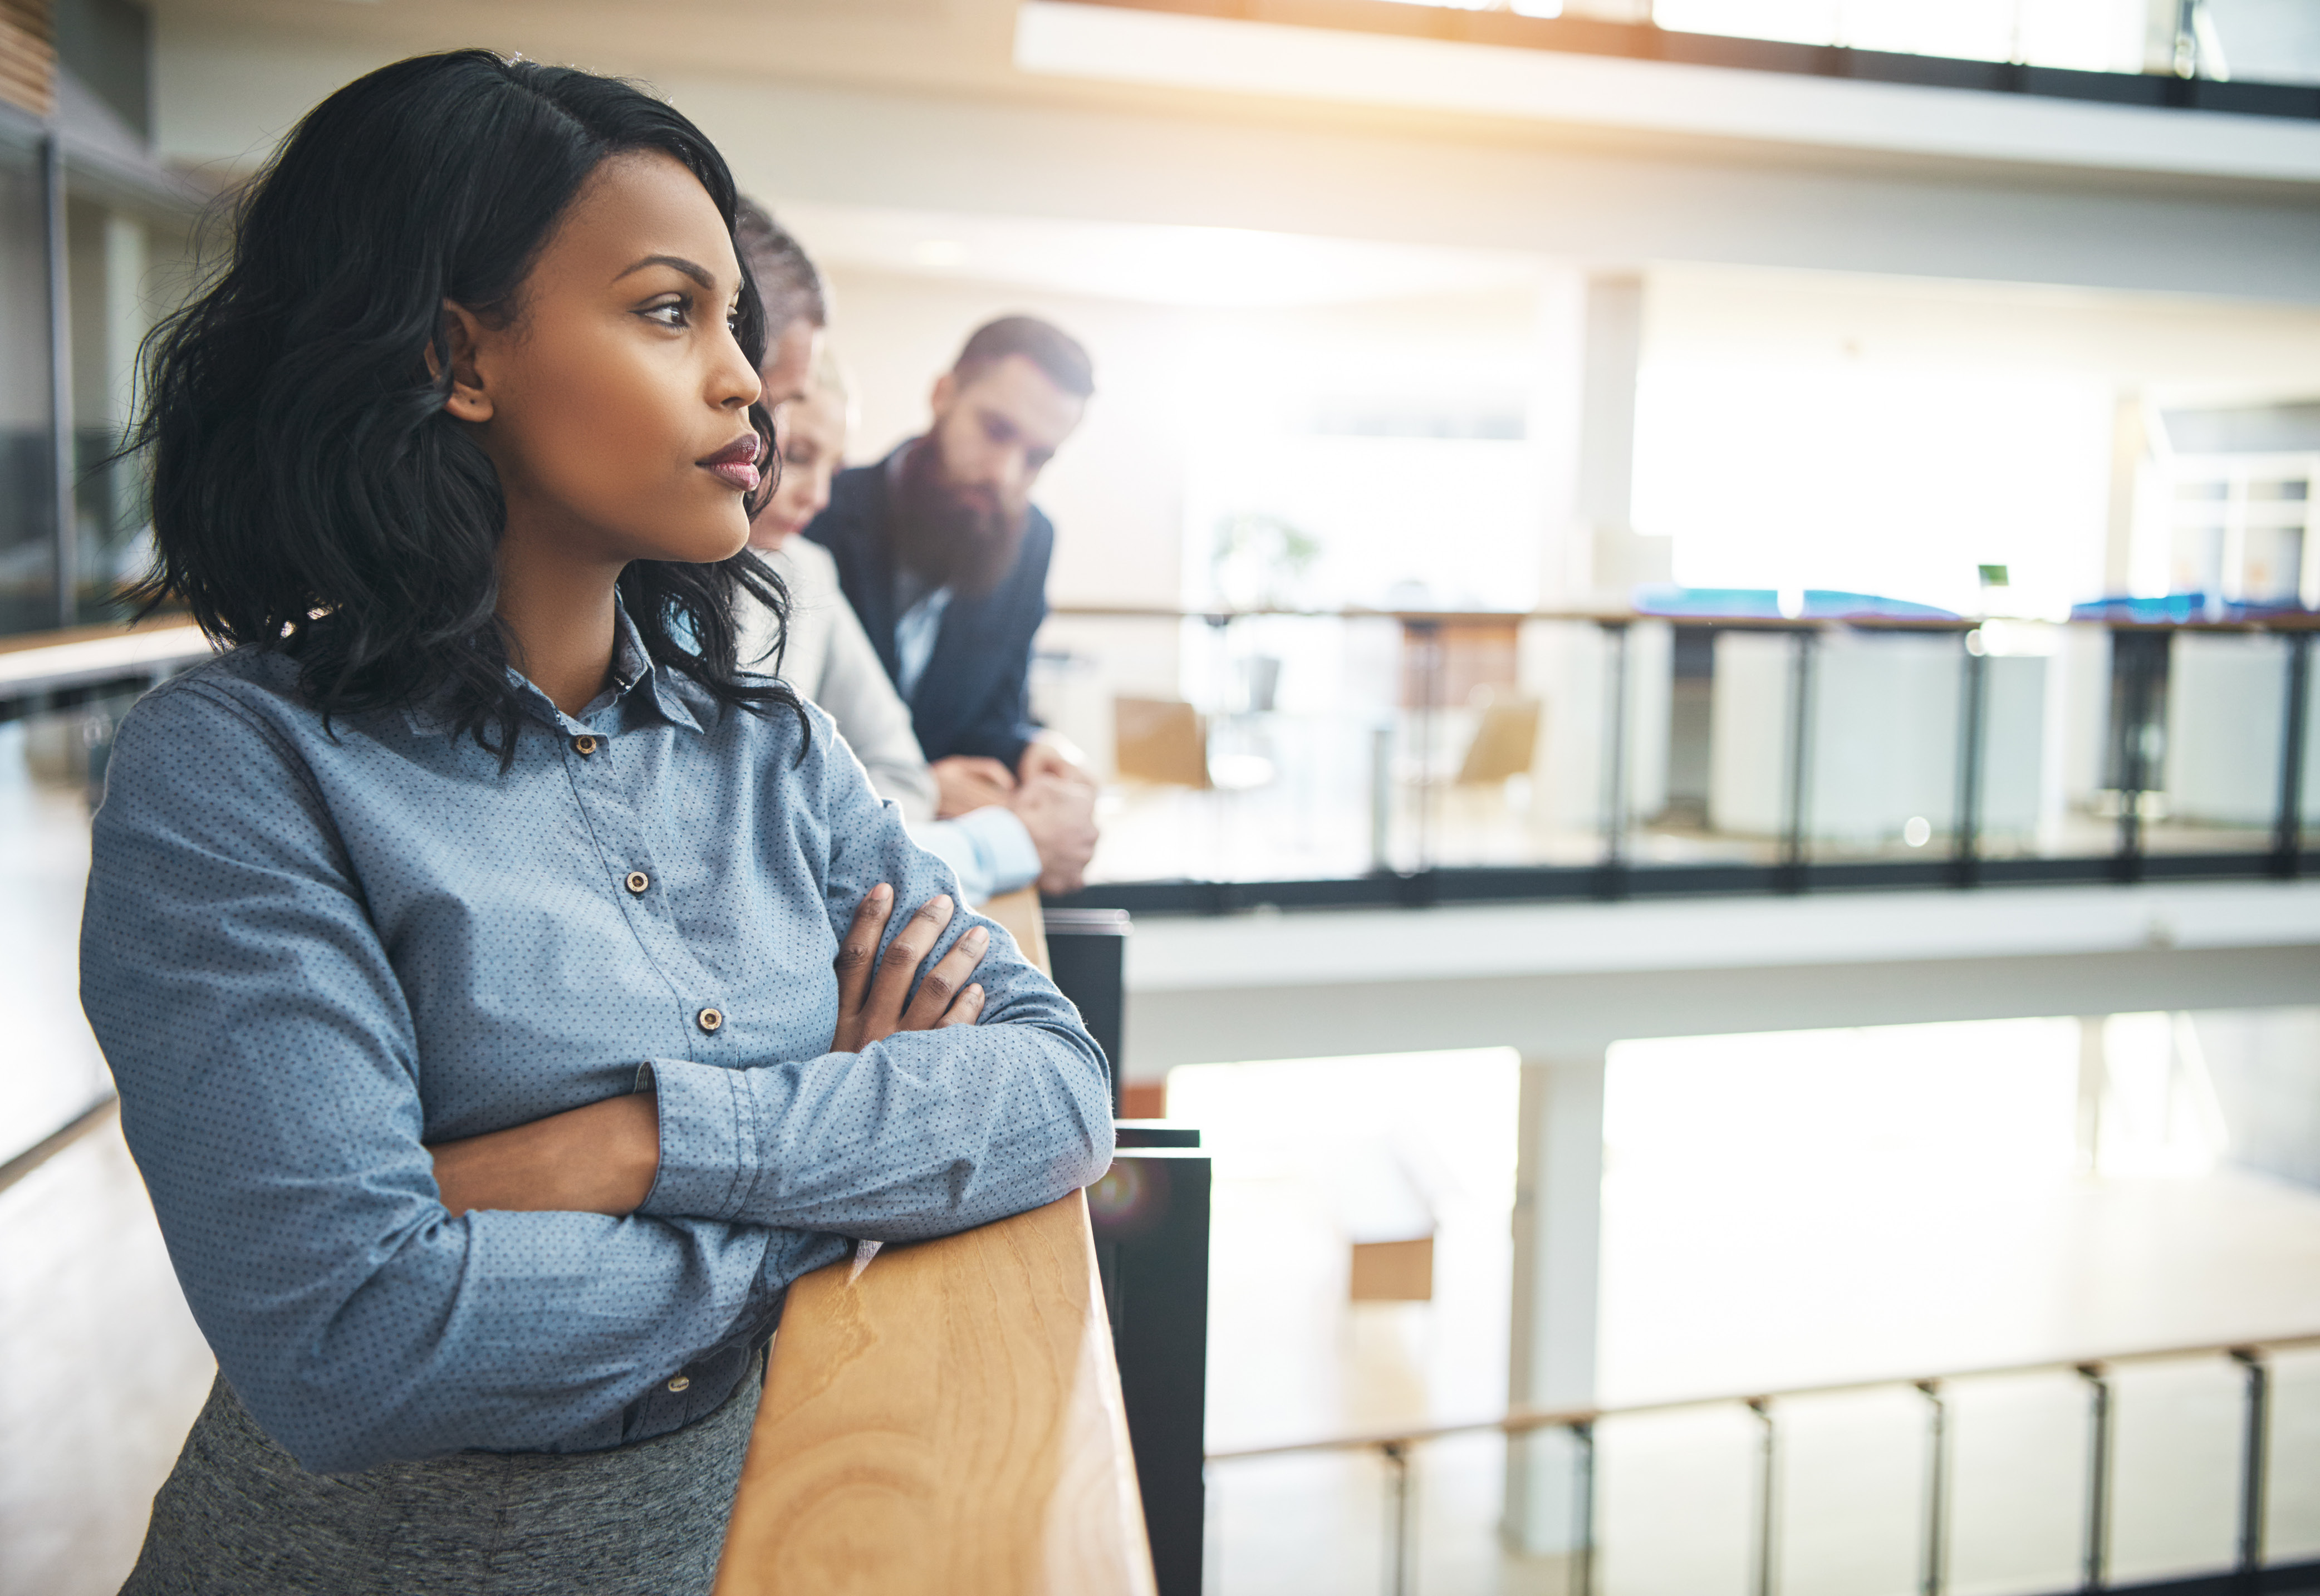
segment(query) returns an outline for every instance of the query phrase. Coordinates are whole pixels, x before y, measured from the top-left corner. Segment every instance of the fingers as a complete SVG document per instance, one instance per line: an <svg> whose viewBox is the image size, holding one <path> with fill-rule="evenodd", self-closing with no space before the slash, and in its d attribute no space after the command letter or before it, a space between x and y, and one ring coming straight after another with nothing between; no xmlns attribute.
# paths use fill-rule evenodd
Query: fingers
<svg viewBox="0 0 2320 1596"><path fill-rule="evenodd" d="M945 955L922 978L902 1021L902 1029L927 1029L936 1028L963 993L974 971L987 950L990 938L984 927L975 926L968 929Z"/></svg>
<svg viewBox="0 0 2320 1596"><path fill-rule="evenodd" d="M941 814L947 819L991 804L1007 803L1015 786L1014 777L1003 764L983 757L953 757L936 762L933 767L938 785Z"/></svg>
<svg viewBox="0 0 2320 1596"><path fill-rule="evenodd" d="M936 1029L974 1024L978 1019L986 1001L984 991L979 984L969 984L957 997L937 1022Z"/></svg>
<svg viewBox="0 0 2320 1596"><path fill-rule="evenodd" d="M871 975L877 966L877 952L884 928L892 913L893 888L884 882L872 887L858 906L835 961L841 1016L859 1011L868 986Z"/></svg>
<svg viewBox="0 0 2320 1596"><path fill-rule="evenodd" d="M924 902L898 932L879 960L867 999L866 1012L875 1023L893 1026L900 1021L907 995L921 965L956 913L955 904L947 895L938 895Z"/></svg>

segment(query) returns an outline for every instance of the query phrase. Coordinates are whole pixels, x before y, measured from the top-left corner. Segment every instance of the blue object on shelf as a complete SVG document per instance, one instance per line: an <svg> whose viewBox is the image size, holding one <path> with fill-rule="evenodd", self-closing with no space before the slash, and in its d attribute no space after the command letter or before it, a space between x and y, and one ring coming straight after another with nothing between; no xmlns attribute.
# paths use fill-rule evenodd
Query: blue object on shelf
<svg viewBox="0 0 2320 1596"><path fill-rule="evenodd" d="M1796 614L1783 614L1777 589L1690 588L1669 585L1649 585L1635 590L1633 606L1641 614L1697 619L1797 620L1905 619L1953 621L1963 619L1953 612L1908 601L1836 590L1808 589L1801 591L1801 606Z"/></svg>
<svg viewBox="0 0 2320 1596"><path fill-rule="evenodd" d="M2255 603L2225 600L2201 591L2156 595L2112 595L2072 606L2071 619L2135 625L2159 625L2257 621L2272 616L2308 612L2293 602Z"/></svg>

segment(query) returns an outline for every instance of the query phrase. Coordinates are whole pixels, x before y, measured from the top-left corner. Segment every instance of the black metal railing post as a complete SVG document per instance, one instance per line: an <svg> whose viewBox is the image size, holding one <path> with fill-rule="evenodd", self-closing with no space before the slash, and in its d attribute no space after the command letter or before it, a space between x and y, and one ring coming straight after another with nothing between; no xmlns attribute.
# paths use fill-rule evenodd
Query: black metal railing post
<svg viewBox="0 0 2320 1596"><path fill-rule="evenodd" d="M1813 749L1811 745L1812 678L1817 634L1809 629L1792 632L1785 773L1782 799L1781 864L1777 872L1778 890L1787 893L1802 893L1808 884L1807 842Z"/></svg>
<svg viewBox="0 0 2320 1596"><path fill-rule="evenodd" d="M2089 1392L2088 1478L2081 1564L2081 1592L2094 1593L2107 1590L2111 1468L2113 1392L2107 1372L2100 1365L2081 1365L2078 1371Z"/></svg>
<svg viewBox="0 0 2320 1596"><path fill-rule="evenodd" d="M1418 787L1415 869L1421 873L1430 870L1435 863L1434 830L1436 806L1436 746L1445 662L1445 647L1441 623L1431 620L1406 621L1407 633L1417 646L1420 672L1420 698L1417 737Z"/></svg>
<svg viewBox="0 0 2320 1596"><path fill-rule="evenodd" d="M1625 621L1604 621L1600 624L1607 651L1602 830L1603 846L1599 896L1612 900L1624 895L1627 865L1629 804L1628 750L1629 727L1628 705L1631 663L1630 624Z"/></svg>
<svg viewBox="0 0 2320 1596"><path fill-rule="evenodd" d="M1948 1480L1949 1464L1948 1406L1938 1380L1919 1381L1917 1387L1929 1403L1928 1454L1925 1537L1920 1585L1922 1596L1943 1596L1946 1589L1949 1525Z"/></svg>
<svg viewBox="0 0 2320 1596"><path fill-rule="evenodd" d="M1958 887L1971 887L1980 881L1980 839L1984 775L1988 695L1988 659L1982 632L1978 629L1962 634L1962 696L1959 719L1958 783L1953 832L1953 880Z"/></svg>
<svg viewBox="0 0 2320 1596"><path fill-rule="evenodd" d="M48 348L48 392L52 424L48 476L52 508L53 625L65 629L78 621L77 529L68 240L67 180L62 134L51 129L41 144L41 183Z"/></svg>
<svg viewBox="0 0 2320 1596"><path fill-rule="evenodd" d="M1776 1541L1778 1513L1778 1471L1777 1430L1769 1399L1754 1398L1745 1404L1760 1423L1755 1487L1757 1512L1749 1596L1776 1596Z"/></svg>
<svg viewBox="0 0 2320 1596"><path fill-rule="evenodd" d="M1408 1442L1394 1440L1382 1443L1380 1448L1385 1469L1386 1512L1388 1526L1385 1586L1391 1596L1409 1596L1412 1589L1412 1495Z"/></svg>
<svg viewBox="0 0 2320 1596"><path fill-rule="evenodd" d="M1394 729L1391 721L1371 729L1371 804L1370 823L1371 866L1373 874L1382 875L1392 873L1392 821L1394 785L1393 765Z"/></svg>
<svg viewBox="0 0 2320 1596"><path fill-rule="evenodd" d="M1572 1596L1593 1596L1595 1582L1595 1495L1597 1459L1593 1423L1582 1421L1569 1426L1574 1450L1574 1528L1576 1544L1572 1554L1572 1570L1569 1588Z"/></svg>
<svg viewBox="0 0 2320 1596"><path fill-rule="evenodd" d="M2282 751L2278 815L2276 819L2272 864L2274 874L2285 879L2300 875L2302 847L2303 768L2306 757L2309 690L2310 631L2300 630L2288 633L2286 711L2281 739Z"/></svg>
<svg viewBox="0 0 2320 1596"><path fill-rule="evenodd" d="M2243 1368L2245 1383L2245 1409L2236 1570L2243 1589L2253 1591L2264 1566L2269 1450L2270 1371L2259 1347L2235 1348L2230 1355Z"/></svg>
<svg viewBox="0 0 2320 1596"><path fill-rule="evenodd" d="M2158 763L2163 749L2162 692L2169 666L2170 631L2116 629L2112 631L2114 737L2112 748L2120 808L2114 875L2124 883L2142 880L2144 847L2143 826L2148 794L2158 789Z"/></svg>

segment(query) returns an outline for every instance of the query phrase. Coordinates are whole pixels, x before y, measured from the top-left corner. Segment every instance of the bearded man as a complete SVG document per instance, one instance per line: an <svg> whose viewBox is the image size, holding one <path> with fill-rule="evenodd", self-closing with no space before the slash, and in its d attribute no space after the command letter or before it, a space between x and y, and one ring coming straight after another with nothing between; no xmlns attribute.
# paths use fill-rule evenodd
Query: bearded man
<svg viewBox="0 0 2320 1596"><path fill-rule="evenodd" d="M1028 687L1033 639L1044 618L1054 527L1029 498L1039 472L1079 424L1093 387L1090 358L1077 340L1037 317L1009 316L978 328L932 390L930 426L878 464L841 472L831 485L829 506L804 530L834 557L843 590L905 703L939 787L939 812L948 817L1008 800L1020 784L1043 775L1085 780L1064 748L1030 720Z"/></svg>

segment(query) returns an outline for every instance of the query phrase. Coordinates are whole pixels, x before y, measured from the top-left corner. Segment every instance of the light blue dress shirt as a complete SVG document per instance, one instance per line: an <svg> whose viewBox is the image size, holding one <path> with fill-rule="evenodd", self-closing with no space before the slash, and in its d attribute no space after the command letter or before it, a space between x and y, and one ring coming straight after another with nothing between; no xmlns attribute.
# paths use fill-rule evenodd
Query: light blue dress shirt
<svg viewBox="0 0 2320 1596"><path fill-rule="evenodd" d="M890 882L905 910L957 884L876 798L826 716L734 712L649 659L623 616L612 688L574 718L516 677L529 708L512 769L423 710L339 717L329 730L298 694L293 661L243 648L149 694L122 725L95 830L82 958L84 1006L119 1083L122 1118L190 1305L233 1389L265 1428L311 1469L342 1472L461 1449L581 1451L641 1440L703 1416L733 1391L798 1274L843 1256L849 1237L897 1241L948 1233L1048 1202L1101 1174L1112 1147L1104 1062L1070 1005L992 922L959 913L937 950L978 922L993 935L975 977L990 996L980 1025L896 1035L856 1053L832 1052L837 943L869 886ZM424 1144L506 1128L638 1088L657 1089L660 1174L637 1215L445 1211Z"/></svg>
<svg viewBox="0 0 2320 1596"><path fill-rule="evenodd" d="M947 586L929 590L906 607L895 622L894 637L899 675L895 685L906 703L912 699L930 658L940 632L941 622L953 595L953 590Z"/></svg>

